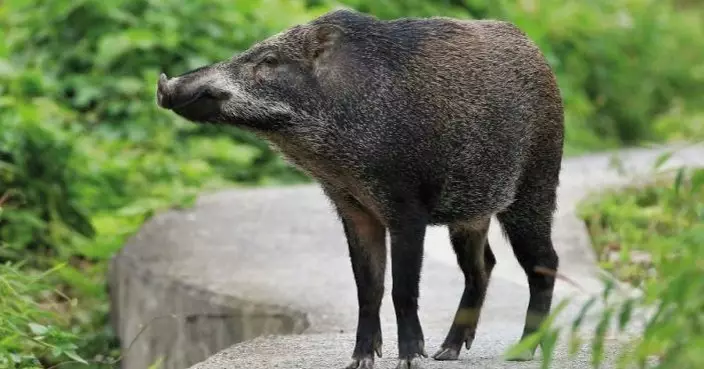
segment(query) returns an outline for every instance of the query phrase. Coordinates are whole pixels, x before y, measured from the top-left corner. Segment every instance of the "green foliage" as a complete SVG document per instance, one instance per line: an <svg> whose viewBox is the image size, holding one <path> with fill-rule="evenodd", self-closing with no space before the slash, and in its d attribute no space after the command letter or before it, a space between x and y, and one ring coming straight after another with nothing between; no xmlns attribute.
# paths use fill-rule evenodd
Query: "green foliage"
<svg viewBox="0 0 704 369"><path fill-rule="evenodd" d="M17 368L36 369L43 368L48 359L60 359L82 363L87 363L76 353L78 337L65 328L66 322L62 321L62 317L50 308L59 308L64 304L71 304L70 300L66 302L60 294L56 294L44 278L53 270L39 275L30 275L20 271L19 265L8 264L0 264L0 319L3 323L0 327L0 367L10 369Z"/></svg>
<svg viewBox="0 0 704 369"><path fill-rule="evenodd" d="M674 174L647 185L630 187L614 193L608 193L602 198L584 204L582 210L593 240L603 268L611 272L618 278L640 287L654 280L658 280L666 270L672 257L680 257L680 253L690 245L694 248L696 235L704 236L704 170L693 170L679 169ZM632 258L635 251L641 258Z"/></svg>
<svg viewBox="0 0 704 369"><path fill-rule="evenodd" d="M47 342L75 344L54 356L37 351L31 340L0 341L0 353L19 349L20 355L40 355L47 365L70 358L74 351L89 359L117 357L116 342L107 322L108 301L104 280L106 261L152 213L173 206L188 206L198 193L235 185L264 185L296 183L308 178L284 163L263 141L232 127L195 126L154 106L154 90L159 72L175 75L237 53L253 43L294 24L304 22L339 4L331 0L159 0L53 0L47 1L7 0L0 2L0 195L0 261L16 265L2 270L1 278L13 278L13 291L26 291L26 304L45 300L32 276L40 270L55 270L45 280L52 293L67 296L70 302L55 315L75 337L61 336L59 328L47 328ZM683 139L704 133L701 107L704 103L704 63L698 50L704 49L704 23L700 6L681 0L676 9L673 1L638 0L577 2L561 0L528 1L450 0L343 0L339 3L386 18L440 15L462 18L499 18L515 22L539 44L556 71L566 104L568 154L652 140ZM59 327L46 317L26 315L25 325L12 332L31 332L30 323ZM0 332L9 327L4 309L0 314ZM0 304L17 299L13 293Z"/></svg>
<svg viewBox="0 0 704 369"><path fill-rule="evenodd" d="M507 7L505 17L512 19L539 43L553 62L563 91L568 109L566 117L572 129L579 127L588 130L601 140L620 145L631 145L647 140L659 140L654 128L662 116L676 107L674 102L682 102L682 108L692 114L701 108L704 76L704 65L700 54L690 47L697 44L703 46L704 24L700 14L693 12L689 14L676 13L670 1L633 0L617 1L605 0L586 2L551 1L543 1L533 10ZM583 142L590 147L598 142ZM572 139L582 140L572 135Z"/></svg>
<svg viewBox="0 0 704 369"><path fill-rule="evenodd" d="M68 168L74 152L71 142L71 133L62 129L66 124L66 118L71 115L48 99L37 99L27 103L8 95L1 100L4 108L0 113L3 129L0 133L0 194L5 194L4 206L9 207L22 207L22 211L3 212L0 216L0 240L12 240L12 248L7 251L29 250L45 252L55 246L69 242L74 233L93 238L95 232L84 209L76 204L78 186Z"/></svg>
<svg viewBox="0 0 704 369"><path fill-rule="evenodd" d="M86 358L117 357L116 341L107 321L108 303L105 286L106 261L153 212L172 206L189 206L197 193L233 185L264 185L303 182L307 178L289 167L262 142L248 134L226 127L198 127L156 109L152 89L161 70L176 75L205 62L221 59L248 46L252 42L302 19L302 14L312 14L299 3L284 1L252 1L233 7L229 1L202 1L190 5L179 2L118 1L108 4L101 1L51 1L45 2L7 1L0 4L0 25L4 37L0 49L0 196L4 196L4 211L0 212L0 260L23 261L22 274L66 264L52 274L50 282L55 289L77 301L59 313L76 336L77 351ZM270 5L285 11L278 19L266 14ZM46 357L47 365L67 359L63 356ZM21 341L22 350L32 350Z"/></svg>
<svg viewBox="0 0 704 369"><path fill-rule="evenodd" d="M604 260L603 267L623 280L641 288L644 295L634 298L628 298L610 307L613 312L619 312L620 327L635 318L632 314L633 307L653 309L652 315L645 319L645 333L633 342L635 350L622 357L621 364L640 364L652 357L658 358L657 368L700 368L704 366L704 354L701 349L704 338L704 262L704 198L704 169L692 169L680 168L670 175L661 177L654 183L606 194L601 200L585 203L582 213L588 225L597 250L602 250L601 255L606 255L605 251L617 249L620 257L615 261ZM633 260L629 256L636 251L648 255L650 260L646 262Z"/></svg>
<svg viewBox="0 0 704 369"><path fill-rule="evenodd" d="M185 5L181 2L118 1L109 4L101 1L52 1L39 4L29 1L8 1L3 3L0 19L5 38L0 54L0 176L0 193L10 193L8 205L17 209L0 220L2 239L11 240L13 249L49 250L53 254L68 246L92 243L80 248L84 256L101 259L110 255L127 235L155 210L192 200L197 192L220 187L227 183L256 184L290 183L305 180L304 176L284 164L264 143L245 133L233 129L194 126L156 109L153 95L157 72L180 73L201 64L224 58L254 41L295 22L300 22L308 12L300 3L284 1L251 1L234 8L229 1L202 1ZM272 17L265 14L266 5L286 10L285 16ZM104 242L93 243L95 233Z"/></svg>
<svg viewBox="0 0 704 369"><path fill-rule="evenodd" d="M617 359L619 368L694 369L704 367L704 354L701 350L704 339L704 246L704 169L679 168L673 171L661 171L654 175L654 181L607 192L583 203L579 211L586 222L603 268L621 280L643 292L634 296L626 293L618 294L614 282L606 282L602 297L590 299L573 323L569 343L575 348L580 341L577 332L583 325L585 316L593 312L598 320L591 343L593 368L598 368L604 357L604 346L608 333L623 331L630 323L644 326L643 334L633 338L628 342L629 350L624 350ZM546 324L538 334L531 338L533 342L553 336L562 329ZM525 349L531 342L527 340L516 347L514 351ZM595 311L595 301L601 301L605 307L601 310ZM648 257L640 260L632 258L635 252ZM664 155L658 164L663 164L670 155ZM548 368L551 362L544 362L543 367Z"/></svg>

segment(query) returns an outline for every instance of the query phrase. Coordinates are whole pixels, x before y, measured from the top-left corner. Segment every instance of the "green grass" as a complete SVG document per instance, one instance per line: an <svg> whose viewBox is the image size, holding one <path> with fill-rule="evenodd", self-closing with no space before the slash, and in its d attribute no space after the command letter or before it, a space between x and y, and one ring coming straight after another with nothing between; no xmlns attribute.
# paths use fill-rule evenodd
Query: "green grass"
<svg viewBox="0 0 704 369"><path fill-rule="evenodd" d="M704 169L680 168L672 171L655 171L648 180L628 187L601 193L582 203L579 210L586 223L602 268L618 279L643 291L642 295L633 297L619 292L613 283L607 282L602 296L593 298L605 302L605 309L596 315L599 321L591 342L593 368L603 361L603 349L606 336L615 330L620 332L630 323L640 322L646 329L641 336L633 337L629 343L632 350L622 351L618 358L619 368L695 369L704 367L704 353L701 349L704 343L704 306ZM557 330L548 324L536 338L554 338ZM635 309L651 309L652 315L635 314ZM573 331L581 327L582 321L578 316L574 321ZM590 314L594 305L587 303L582 313ZM570 344L581 342L572 335ZM668 155L664 155L658 163L662 164Z"/></svg>
<svg viewBox="0 0 704 369"><path fill-rule="evenodd" d="M619 368L695 369L704 367L704 296L704 168L678 168L671 170L659 170L671 154L665 154L656 161L654 170L648 178L640 178L627 187L599 192L581 203L578 210L588 229L601 267L618 280L640 290L642 294L629 294L607 277L601 295L592 297L583 307L570 328L553 327L552 319L561 313L564 302L554 308L552 316L537 334L509 350L509 355L521 352L541 340L545 346L543 352L543 368L551 368L553 348L561 330L568 330L567 340L572 350L586 343L591 349L592 367L599 368L604 359L604 347L607 337L622 331L631 324L636 323L645 328L643 334L628 339L629 350L622 350L616 359ZM585 315L595 318L599 321L587 342L578 331L583 327ZM604 308L596 313L594 302L602 302Z"/></svg>
<svg viewBox="0 0 704 369"><path fill-rule="evenodd" d="M694 241L704 236L704 170L681 170L668 173L660 173L650 182L600 194L597 199L593 199L583 204L580 211L587 224L594 246L602 267L615 275L619 279L640 287L658 281L671 270L667 269L672 260L678 260L689 248L699 248ZM632 257L633 253L650 257Z"/></svg>
<svg viewBox="0 0 704 369"><path fill-rule="evenodd" d="M74 308L76 301L69 298L53 287L47 279L56 269L39 274L10 263L0 265L0 317L4 323L0 325L0 368L42 368L50 362L57 361L68 361L85 362L77 353L79 337L69 329L68 315L64 312Z"/></svg>

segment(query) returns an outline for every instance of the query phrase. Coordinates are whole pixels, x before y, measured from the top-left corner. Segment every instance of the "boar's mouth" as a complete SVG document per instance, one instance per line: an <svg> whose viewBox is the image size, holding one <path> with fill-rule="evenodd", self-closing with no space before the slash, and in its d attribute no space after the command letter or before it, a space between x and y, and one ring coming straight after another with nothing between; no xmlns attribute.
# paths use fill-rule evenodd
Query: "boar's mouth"
<svg viewBox="0 0 704 369"><path fill-rule="evenodd" d="M227 91L211 85L205 84L185 83L177 78L169 79L163 72L159 78L157 89L157 102L160 107L171 110L188 119L197 121L204 120L209 120L219 114L220 102L228 100L231 94Z"/></svg>

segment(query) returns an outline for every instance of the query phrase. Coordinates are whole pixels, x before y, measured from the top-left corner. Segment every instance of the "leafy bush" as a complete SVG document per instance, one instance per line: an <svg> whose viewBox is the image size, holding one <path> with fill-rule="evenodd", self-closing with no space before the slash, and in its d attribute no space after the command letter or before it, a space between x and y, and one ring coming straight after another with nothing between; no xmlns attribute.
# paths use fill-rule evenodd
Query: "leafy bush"
<svg viewBox="0 0 704 369"><path fill-rule="evenodd" d="M133 150L159 151L175 161L188 150L189 138L229 132L235 140L227 149L239 154L238 160L232 160L233 155L219 157L212 152L206 158L224 177L242 182L259 183L284 175L287 171L262 143L238 131L194 126L158 110L154 103L154 88L159 72L164 71L171 75L181 73L202 64L225 58L256 40L293 22L300 21L305 10L297 2L279 1L249 1L236 6L225 0L198 1L187 4L176 0L156 2L124 0L109 3L94 1L54 1L38 5L33 2L7 1L7 15L4 22L9 30L6 36L8 61L27 69L41 72L52 89L37 92L78 113L74 124L80 124L96 143L108 145L118 140L123 145L129 143L129 154L138 155ZM286 11L285 16L273 17L265 15L263 6L273 6Z"/></svg>
<svg viewBox="0 0 704 369"><path fill-rule="evenodd" d="M86 237L94 237L94 230L84 209L77 204L79 183L74 182L74 175L71 171L69 162L74 154L70 131L62 129L66 124L66 118L71 115L48 99L37 99L27 103L8 95L0 101L0 105L5 108L0 113L3 128L0 132L0 194L4 194L5 206L19 209L0 214L0 240L12 240L11 247L5 251L29 250L46 252L59 245L68 243L75 232ZM5 254L4 258L13 257Z"/></svg>
<svg viewBox="0 0 704 369"><path fill-rule="evenodd" d="M618 248L620 256L617 261L604 260L603 266L619 277L640 287L644 292L642 296L627 299L621 303L612 305L606 310L606 314L616 314L632 307L646 307L654 309L653 314L645 320L645 334L634 341L634 350L623 357L622 364L639 364L654 356L658 361L657 368L675 369L704 367L704 354L700 351L704 340L704 278L704 247L704 169L691 169L680 168L674 177L670 176L642 188L630 188L606 195L601 201L586 204L583 213L588 224L597 249L604 250ZM645 263L632 260L629 255L636 251L647 254L651 260ZM628 321L634 317L628 316L624 320Z"/></svg>
<svg viewBox="0 0 704 369"><path fill-rule="evenodd" d="M554 63L563 89L568 107L567 118L574 127L581 126L596 134L599 139L619 145L631 145L647 140L659 140L655 128L662 116L675 108L678 101L690 115L700 110L704 85L704 61L691 46L698 45L704 47L704 25L700 13L677 13L670 1L633 0L619 1L604 0L581 3L543 0L533 12L518 8L508 10L504 16L513 19L529 33L533 34Z"/></svg>
<svg viewBox="0 0 704 369"><path fill-rule="evenodd" d="M607 282L601 300L605 307L595 313L596 296L584 305L582 317L594 313L598 321L591 343L593 367L597 368L604 358L604 341L612 329L619 331L631 324L644 327L643 335L628 339L629 350L623 350L617 359L619 368L693 369L704 367L704 354L701 350L704 339L704 246L704 169L679 168L673 173L663 171L657 174L652 182L607 192L589 200L582 204L580 211L587 224L596 250L604 269L640 290L641 294L616 293L617 289L612 282ZM548 323L532 340L545 340L549 342L562 329L553 327ZM582 327L584 322L579 316L574 322L572 333ZM580 343L577 335L569 336L571 345ZM518 351L530 344L530 339L515 347ZM547 368L551 364L549 359L543 366Z"/></svg>
<svg viewBox="0 0 704 369"><path fill-rule="evenodd" d="M640 287L650 282L659 280L667 270L673 257L679 258L690 247L695 248L696 235L704 236L704 188L704 170L691 170L679 169L673 179L667 178L642 186L634 186L614 192L609 192L602 198L584 204L582 210L603 269L611 272L620 279Z"/></svg>
<svg viewBox="0 0 704 369"><path fill-rule="evenodd" d="M233 8L230 2L200 2L191 6L177 1L165 2L123 1L110 4L99 1L59 1L45 2L7 1L0 6L0 21L4 38L0 50L0 195L5 194L6 211L0 214L0 242L5 245L0 256L3 260L26 260L21 272L31 273L66 264L51 275L51 283L63 294L76 299L76 303L60 312L77 336L78 351L87 358L113 356L117 345L107 320L108 304L104 281L106 261L153 212L174 205L188 205L197 193L235 184L273 184L305 181L305 177L282 162L265 144L244 133L227 128L197 127L155 109L153 90L159 70L177 74L200 63L224 57L254 40L297 20L295 14L305 10L298 4L280 0L280 8L291 10L278 20L265 16L263 5L278 6L270 1L252 2ZM240 32L228 32L240 19Z"/></svg>
<svg viewBox="0 0 704 369"><path fill-rule="evenodd" d="M78 337L66 329L66 323L59 314L50 310L50 306L55 308L66 301L54 301L50 303L48 298L57 296L46 295L52 293L52 287L43 279L50 271L42 275L29 275L19 270L19 265L8 264L0 264L0 319L3 323L0 327L0 367L9 369L16 368L36 369L43 368L48 359L60 359L85 363L83 359L76 353Z"/></svg>

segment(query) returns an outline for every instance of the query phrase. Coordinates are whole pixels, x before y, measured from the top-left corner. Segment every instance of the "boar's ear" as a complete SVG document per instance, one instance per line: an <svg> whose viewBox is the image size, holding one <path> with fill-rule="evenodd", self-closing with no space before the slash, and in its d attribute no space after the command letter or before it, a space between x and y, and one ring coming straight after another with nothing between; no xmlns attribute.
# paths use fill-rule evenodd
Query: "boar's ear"
<svg viewBox="0 0 704 369"><path fill-rule="evenodd" d="M310 60L314 62L330 55L338 46L343 33L343 31L341 27L331 24L318 24L313 27L309 34L309 38L308 43L309 47L308 54Z"/></svg>

